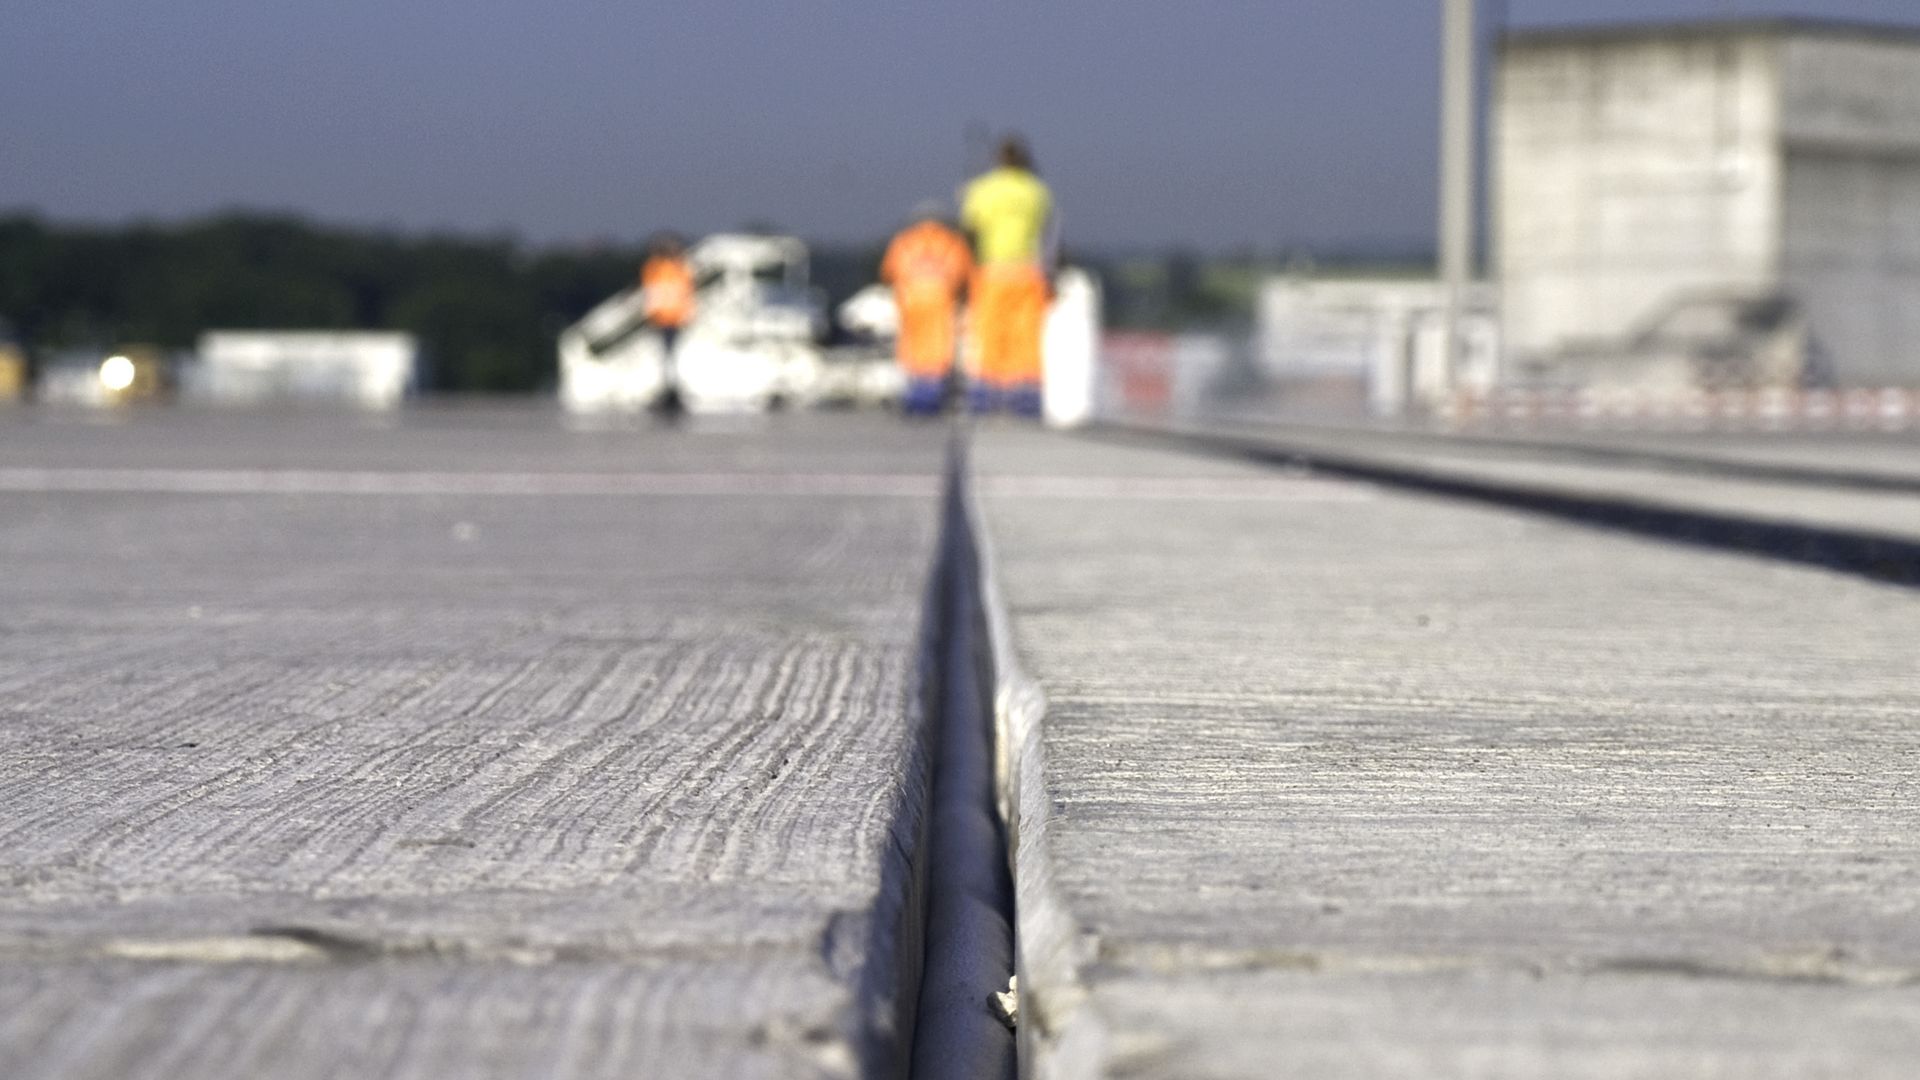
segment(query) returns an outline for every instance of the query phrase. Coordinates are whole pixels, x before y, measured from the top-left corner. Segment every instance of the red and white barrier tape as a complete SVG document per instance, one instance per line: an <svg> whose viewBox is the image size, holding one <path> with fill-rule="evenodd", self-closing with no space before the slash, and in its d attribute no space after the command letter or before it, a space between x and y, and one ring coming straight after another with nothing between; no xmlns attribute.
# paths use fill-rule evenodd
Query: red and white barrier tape
<svg viewBox="0 0 1920 1080"><path fill-rule="evenodd" d="M1837 391L1768 389L1662 393L1598 390L1568 391L1501 391L1490 394L1462 394L1444 402L1437 412L1441 420L1462 426L1515 425L1750 428L1771 429L1868 428L1898 430L1920 427L1920 390L1901 388L1857 388Z"/></svg>

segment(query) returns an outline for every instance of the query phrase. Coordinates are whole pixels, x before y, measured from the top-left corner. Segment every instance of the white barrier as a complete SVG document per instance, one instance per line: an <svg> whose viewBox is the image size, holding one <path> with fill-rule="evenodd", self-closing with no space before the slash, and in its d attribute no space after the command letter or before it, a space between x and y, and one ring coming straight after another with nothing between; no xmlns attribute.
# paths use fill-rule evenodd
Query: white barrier
<svg viewBox="0 0 1920 1080"><path fill-rule="evenodd" d="M267 331L211 331L200 337L197 360L182 370L182 395L218 404L255 404L271 401L315 401L350 404L365 408L390 409L398 406L413 386L418 348L413 335L397 332Z"/></svg>
<svg viewBox="0 0 1920 1080"><path fill-rule="evenodd" d="M1088 271L1068 268L1057 275L1055 298L1045 325L1043 341L1043 415L1048 426L1073 427L1087 423L1094 417L1101 330L1101 297L1097 281Z"/></svg>

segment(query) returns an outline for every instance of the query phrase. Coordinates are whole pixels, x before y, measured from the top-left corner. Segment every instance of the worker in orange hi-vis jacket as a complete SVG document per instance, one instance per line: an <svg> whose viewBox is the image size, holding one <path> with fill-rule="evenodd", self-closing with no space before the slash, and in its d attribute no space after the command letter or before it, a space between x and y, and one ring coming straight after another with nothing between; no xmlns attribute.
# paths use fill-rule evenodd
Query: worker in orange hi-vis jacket
<svg viewBox="0 0 1920 1080"><path fill-rule="evenodd" d="M649 255L641 270L642 304L646 320L659 331L663 343L661 408L670 411L678 410L679 398L675 353L680 332L692 319L695 309L695 275L681 239L673 233L659 233L649 242Z"/></svg>
<svg viewBox="0 0 1920 1080"><path fill-rule="evenodd" d="M961 224L974 239L978 267L969 296L975 367L971 398L976 412L1004 407L1023 415L1038 416L1041 410L1042 336L1050 297L1052 194L1037 177L1030 152L1022 139L1010 135L999 146L997 167L972 181L965 190Z"/></svg>
<svg viewBox="0 0 1920 1080"><path fill-rule="evenodd" d="M973 259L964 238L942 220L946 209L932 201L916 208L913 222L895 236L887 248L880 271L881 280L891 287L900 319L895 353L907 382L901 406L909 415L931 415L941 411L957 345L956 317L959 298L973 270Z"/></svg>

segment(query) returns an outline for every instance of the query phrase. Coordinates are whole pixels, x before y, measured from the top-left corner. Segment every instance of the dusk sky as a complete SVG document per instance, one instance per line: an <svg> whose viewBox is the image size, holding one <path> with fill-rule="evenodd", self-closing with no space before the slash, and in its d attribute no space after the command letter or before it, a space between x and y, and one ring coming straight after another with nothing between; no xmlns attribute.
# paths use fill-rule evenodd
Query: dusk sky
<svg viewBox="0 0 1920 1080"><path fill-rule="evenodd" d="M1059 198L1069 241L1104 248L1189 244L1208 249L1422 243L1433 220L1439 0L973 0L938 5L917 0L816 0L778 4L720 0L335 0L298 4L256 0L8 0L0 49L0 212L28 210L65 221L172 219L236 207L293 211L333 223L513 233L530 241L629 240L663 225L697 233L758 220L824 240L871 240L921 198L950 194L965 170L968 125L1024 130ZM1784 14L1920 22L1915 0L1509 0L1508 23L1519 26L1625 19Z"/></svg>

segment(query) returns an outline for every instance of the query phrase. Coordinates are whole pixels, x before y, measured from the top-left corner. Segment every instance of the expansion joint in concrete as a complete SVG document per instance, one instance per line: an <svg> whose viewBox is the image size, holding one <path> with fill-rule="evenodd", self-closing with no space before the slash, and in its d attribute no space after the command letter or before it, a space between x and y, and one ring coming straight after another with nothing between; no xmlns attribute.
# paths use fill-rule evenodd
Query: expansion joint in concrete
<svg viewBox="0 0 1920 1080"><path fill-rule="evenodd" d="M942 506L941 538L928 599L923 677L932 778L925 822L922 952L908 1076L913 1080L1010 1080L1016 1073L1014 1033L995 996L1006 990L1014 965L1014 892L1005 831L996 807L996 750L991 659L982 604L979 554L968 510L966 444L957 436L951 451Z"/></svg>

